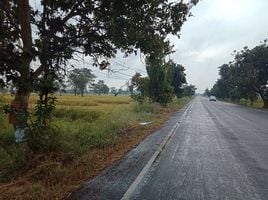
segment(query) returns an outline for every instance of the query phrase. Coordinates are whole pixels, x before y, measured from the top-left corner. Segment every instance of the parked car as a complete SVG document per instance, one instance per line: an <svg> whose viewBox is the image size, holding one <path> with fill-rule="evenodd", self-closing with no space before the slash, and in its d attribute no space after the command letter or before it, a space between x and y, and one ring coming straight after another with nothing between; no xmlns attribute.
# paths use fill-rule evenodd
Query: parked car
<svg viewBox="0 0 268 200"><path fill-rule="evenodd" d="M210 96L209 99L209 101L216 101L216 97L214 96Z"/></svg>

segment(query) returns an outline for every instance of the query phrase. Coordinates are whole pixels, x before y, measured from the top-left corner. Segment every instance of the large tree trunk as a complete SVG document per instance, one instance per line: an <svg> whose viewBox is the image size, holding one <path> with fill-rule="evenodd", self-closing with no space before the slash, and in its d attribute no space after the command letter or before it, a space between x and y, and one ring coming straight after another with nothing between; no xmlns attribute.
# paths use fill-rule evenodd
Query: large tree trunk
<svg viewBox="0 0 268 200"><path fill-rule="evenodd" d="M18 18L20 25L20 31L22 42L23 47L22 45L23 52L21 58L21 62L20 66L18 66L20 74L20 76L18 82L16 94L11 106L15 111L25 116L27 116L28 105L30 93L32 89L32 84L30 72L30 64L32 60L33 56L32 55L32 36L30 18L30 12L29 1L27 0L20 0L18 4ZM18 125L18 121L24 127L27 123L27 117L26 117L22 119L18 119L15 115L13 123L14 125Z"/></svg>
<svg viewBox="0 0 268 200"><path fill-rule="evenodd" d="M29 100L30 92L27 92L19 90L16 93L14 100L11 103L11 112L9 117L10 121L10 123L14 125L15 128L23 128L27 127L28 113L28 104Z"/></svg>

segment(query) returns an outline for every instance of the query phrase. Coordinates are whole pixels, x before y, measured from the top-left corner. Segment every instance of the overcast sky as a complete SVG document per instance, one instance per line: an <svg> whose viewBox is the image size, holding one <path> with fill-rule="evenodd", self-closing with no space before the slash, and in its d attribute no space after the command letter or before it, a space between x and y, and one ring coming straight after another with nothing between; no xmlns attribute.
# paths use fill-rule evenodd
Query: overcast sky
<svg viewBox="0 0 268 200"><path fill-rule="evenodd" d="M180 39L173 37L169 38L175 46L176 51L171 57L175 62L185 65L188 84L194 84L197 88L197 92L203 93L206 88L211 88L218 77L218 67L223 64L227 63L233 59L231 53L235 50L240 50L245 46L253 47L257 45L266 38L268 38L268 0L201 0L192 10L193 16L188 19L183 26ZM142 74L146 75L145 69L142 56L131 56L127 58L123 58L122 54L119 54L116 59L112 61L111 69L116 71L120 68L120 72L111 74L108 77L106 72L93 69L94 73L98 76L98 79L103 79L110 86L120 87L126 83L136 71ZM87 63L81 64L86 65Z"/></svg>

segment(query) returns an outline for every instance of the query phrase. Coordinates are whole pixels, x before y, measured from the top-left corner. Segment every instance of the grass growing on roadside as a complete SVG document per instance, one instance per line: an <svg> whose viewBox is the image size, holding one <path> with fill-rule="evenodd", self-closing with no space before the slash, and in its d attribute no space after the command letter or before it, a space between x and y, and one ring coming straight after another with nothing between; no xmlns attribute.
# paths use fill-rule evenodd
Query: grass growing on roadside
<svg viewBox="0 0 268 200"><path fill-rule="evenodd" d="M140 141L168 117L171 113L187 103L190 98L183 98L169 104L165 109L158 104L148 103L139 104L132 101L129 97L121 96L87 96L83 97L65 96L58 97L57 107L54 113L55 119L54 123L58 131L56 143L56 149L52 152L31 152L25 148L24 150L18 145L14 144L14 139L12 127L7 124L7 116L0 114L1 123L0 136L0 193L6 195L2 198L9 198L15 196L20 196L26 199L33 199L41 197L44 199L51 199L62 198L67 192L77 188L82 181L97 174L100 170L119 158ZM32 109L37 96L33 96L30 101ZM153 122L146 126L140 126L139 122L149 122ZM8 103L10 99L7 95L2 102ZM11 187L5 185L10 185L10 180L13 180Z"/></svg>
<svg viewBox="0 0 268 200"><path fill-rule="evenodd" d="M251 105L250 101L245 101L247 100L243 98L237 101L227 100L223 100L231 103L235 103L237 104L246 106L254 108L268 110L264 108L263 107L264 103L263 102L260 98L253 102L253 105Z"/></svg>

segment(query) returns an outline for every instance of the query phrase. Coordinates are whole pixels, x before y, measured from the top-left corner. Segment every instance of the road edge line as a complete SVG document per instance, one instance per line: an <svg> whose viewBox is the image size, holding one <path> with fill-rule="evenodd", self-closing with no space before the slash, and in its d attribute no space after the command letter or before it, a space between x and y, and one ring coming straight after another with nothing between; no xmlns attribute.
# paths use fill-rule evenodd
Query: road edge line
<svg viewBox="0 0 268 200"><path fill-rule="evenodd" d="M177 121L171 130L162 142L149 160L138 175L134 181L130 186L121 199L122 200L129 200L131 196L135 190L137 186L141 181L152 165L163 150L164 148L181 124L181 120ZM191 102L190 103L185 110L180 118L185 115L190 108Z"/></svg>

